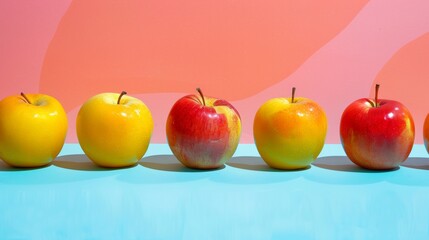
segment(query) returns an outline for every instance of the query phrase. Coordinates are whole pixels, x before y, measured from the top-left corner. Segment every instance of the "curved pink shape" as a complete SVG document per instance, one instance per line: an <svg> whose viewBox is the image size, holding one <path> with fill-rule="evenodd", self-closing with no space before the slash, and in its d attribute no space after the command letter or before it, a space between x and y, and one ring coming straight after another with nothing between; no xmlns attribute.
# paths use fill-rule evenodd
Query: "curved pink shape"
<svg viewBox="0 0 429 240"><path fill-rule="evenodd" d="M58 95L68 111L79 105L91 96L101 92L126 90L131 93L190 92L198 86L210 95L232 100L246 98L281 80L296 70L305 60L342 30L368 1L366 0L332 0L321 2L316 1L252 0L219 1L215 0L200 1L196 0L181 1L131 0L125 3L114 0L74 0L61 22L47 52L41 76L40 89L44 92Z"/></svg>
<svg viewBox="0 0 429 240"><path fill-rule="evenodd" d="M373 84L373 88L378 82L381 86L379 94L384 98L397 100L404 104L411 112L415 123L416 131L416 143L423 144L423 126L424 120L429 111L429 69L428 65L429 61L429 32L425 34L412 41L396 52L379 73Z"/></svg>
<svg viewBox="0 0 429 240"><path fill-rule="evenodd" d="M345 29L313 55L292 74L280 82L250 97L231 102L237 109L242 117L243 129L241 143L253 143L252 125L254 116L258 108L267 100L274 97L289 96L292 86L297 86L297 95L307 97L315 100L324 108L328 116L328 130L327 143L339 143L339 124L342 112L348 104L357 99L368 96L373 92L372 84L379 72L402 47L429 31L429 22L427 16L429 9L429 2L423 0L410 2L402 1L375 0L368 3ZM155 125L152 143L166 143L165 124L168 113L175 101L193 90L193 88L181 93L165 93L141 94L135 95L146 103L153 113ZM385 91L386 84L383 84L381 95L389 97ZM415 116L417 133L420 127ZM69 141L77 141L70 134ZM418 135L415 143L421 143ZM208 91L204 92L209 95L214 95ZM72 111L77 113L78 106ZM241 88L245 88L248 84L244 84Z"/></svg>
<svg viewBox="0 0 429 240"><path fill-rule="evenodd" d="M293 86L297 86L297 96L307 97L316 101L325 109L328 119L328 128L327 143L340 143L339 134L340 119L343 111L351 102L363 97L368 97L369 93L373 91L372 84L380 70L401 47L425 33L429 31L429 23L427 15L429 11L429 2L424 0L410 2L402 1L388 1L381 0L369 2L351 23L342 32L310 58L292 75L280 82L252 97L235 103L236 107L242 116L243 122L243 142L253 142L252 130L253 118L259 106L269 98L290 95L290 90ZM416 143L422 143L421 139L417 136ZM420 129L418 124L415 129Z"/></svg>
<svg viewBox="0 0 429 240"><path fill-rule="evenodd" d="M54 1L48 0L40 0L35 1L0 1L0 33L1 31L0 44L0 99L13 94L19 94L21 91L29 93L35 93L39 91L39 81L41 68L46 51L58 25L59 21L70 4L71 0L58 0Z"/></svg>

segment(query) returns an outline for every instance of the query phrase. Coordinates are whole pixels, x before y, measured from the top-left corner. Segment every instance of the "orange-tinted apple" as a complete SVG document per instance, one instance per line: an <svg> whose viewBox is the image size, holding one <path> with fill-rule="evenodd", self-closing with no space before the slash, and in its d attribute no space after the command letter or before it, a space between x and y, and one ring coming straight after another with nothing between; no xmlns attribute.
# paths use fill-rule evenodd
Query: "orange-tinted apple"
<svg viewBox="0 0 429 240"><path fill-rule="evenodd" d="M429 113L426 117L424 124L423 134L424 136L424 144L429 154Z"/></svg>
<svg viewBox="0 0 429 240"><path fill-rule="evenodd" d="M325 138L327 133L327 118L325 113L321 107L315 102L307 98L300 97L294 98L295 88L292 89L292 98L274 98L267 101L260 107L255 116L253 128L255 144L263 160L271 167L281 169L299 169L308 167L318 156L324 145Z"/></svg>
<svg viewBox="0 0 429 240"><path fill-rule="evenodd" d="M178 100L173 106L168 116L166 128L168 143L173 153L180 162L184 165L191 168L206 169L212 169L222 167L233 155L238 145L241 134L241 121L239 113L231 104L224 100L204 96L199 88L197 90L201 96L193 95L188 95Z"/></svg>
<svg viewBox="0 0 429 240"><path fill-rule="evenodd" d="M42 94L25 94L21 93L21 95L16 95L7 97L0 101L0 158L10 165L18 167L38 167L46 165L56 158L63 146L65 141L67 130L67 116L61 104L54 98L50 96Z"/></svg>
<svg viewBox="0 0 429 240"><path fill-rule="evenodd" d="M96 95L85 102L80 109L78 113L76 125L77 134L80 145L87 156L96 164L103 167L124 167L136 164L143 156L146 152L149 144L154 125L151 113L145 104L139 99L126 95L126 91L120 94L116 93L104 93Z"/></svg>
<svg viewBox="0 0 429 240"><path fill-rule="evenodd" d="M341 142L346 153L350 160L356 164L364 168L376 170L383 170L394 169L407 159L413 146L415 133L414 121L409 111L404 105L397 101L378 99L378 92L379 86L377 83L376 90L375 99L363 98L352 102L343 112L340 124L340 132Z"/></svg>

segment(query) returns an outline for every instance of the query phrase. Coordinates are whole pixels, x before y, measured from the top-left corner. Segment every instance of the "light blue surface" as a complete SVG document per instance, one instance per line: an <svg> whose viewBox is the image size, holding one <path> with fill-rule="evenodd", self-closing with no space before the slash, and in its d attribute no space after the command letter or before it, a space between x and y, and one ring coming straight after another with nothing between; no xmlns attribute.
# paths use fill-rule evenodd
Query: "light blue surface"
<svg viewBox="0 0 429 240"><path fill-rule="evenodd" d="M197 171L184 168L172 155L167 145L151 144L148 152L138 165L125 169L109 170L96 167L85 157L78 144L67 144L52 165L44 168L27 170L17 170L0 163L0 239L305 239L429 239L429 158L423 145L415 145L409 159L398 170L383 172L366 171L355 166L346 158L341 145L326 145L317 161L308 169L300 171L279 171L268 168L258 156L255 145L240 145L234 157L223 169L212 171Z"/></svg>

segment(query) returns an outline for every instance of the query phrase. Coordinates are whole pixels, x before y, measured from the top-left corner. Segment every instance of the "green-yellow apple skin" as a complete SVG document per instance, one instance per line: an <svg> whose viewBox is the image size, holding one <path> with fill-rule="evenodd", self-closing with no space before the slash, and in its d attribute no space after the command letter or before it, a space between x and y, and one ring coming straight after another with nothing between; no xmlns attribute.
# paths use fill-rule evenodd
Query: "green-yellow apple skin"
<svg viewBox="0 0 429 240"><path fill-rule="evenodd" d="M76 129L79 143L86 155L96 164L100 166L113 168L120 167L125 167L135 165L145 154L149 145L154 125L151 113L149 109L141 100L127 95L123 95L118 105L119 93L101 93L87 100L81 107L78 113L76 123Z"/></svg>
<svg viewBox="0 0 429 240"><path fill-rule="evenodd" d="M64 144L68 127L67 116L60 102L53 97L43 94L27 94L25 95L29 102L21 95L16 95L7 97L0 101L0 159L12 166L19 167L40 167L51 163L57 156L61 150Z"/></svg>
<svg viewBox="0 0 429 240"><path fill-rule="evenodd" d="M262 158L269 166L273 168L289 170L306 168L317 158L323 148L327 132L327 118L323 109L315 102L307 98L300 97L294 98L293 103L291 98L274 98L267 101L260 107L255 115L253 129L255 144L259 153Z"/></svg>

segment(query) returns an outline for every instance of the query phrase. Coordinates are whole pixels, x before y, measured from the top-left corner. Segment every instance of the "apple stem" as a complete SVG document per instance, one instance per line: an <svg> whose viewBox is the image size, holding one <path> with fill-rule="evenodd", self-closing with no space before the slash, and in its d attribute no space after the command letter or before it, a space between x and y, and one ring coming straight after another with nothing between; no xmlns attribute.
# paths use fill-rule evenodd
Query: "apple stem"
<svg viewBox="0 0 429 240"><path fill-rule="evenodd" d="M25 94L22 92L20 94L25 100L28 104L32 104Z"/></svg>
<svg viewBox="0 0 429 240"><path fill-rule="evenodd" d="M200 88L199 87L197 88L196 89L200 95L202 99L204 107L205 106L206 106L204 97L202 92Z"/></svg>
<svg viewBox="0 0 429 240"><path fill-rule="evenodd" d="M122 91L118 99L117 103L119 106L122 97L124 97L122 96L128 93L126 91Z"/></svg>
<svg viewBox="0 0 429 240"><path fill-rule="evenodd" d="M293 87L292 90L292 103L294 103L294 99L295 95L296 87Z"/></svg>
<svg viewBox="0 0 429 240"><path fill-rule="evenodd" d="M378 93L380 85L381 84L376 84L375 89L375 107L378 107L379 106L378 101Z"/></svg>

